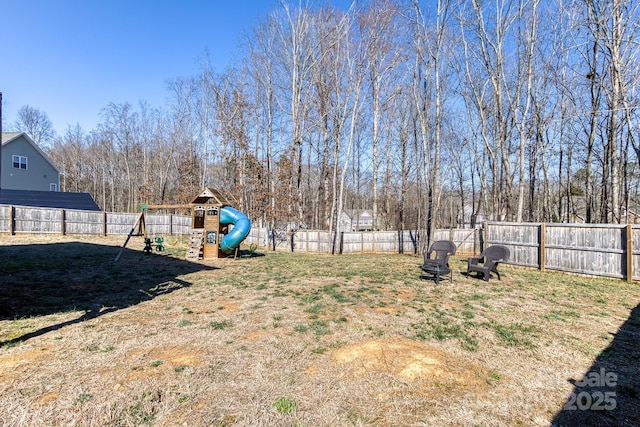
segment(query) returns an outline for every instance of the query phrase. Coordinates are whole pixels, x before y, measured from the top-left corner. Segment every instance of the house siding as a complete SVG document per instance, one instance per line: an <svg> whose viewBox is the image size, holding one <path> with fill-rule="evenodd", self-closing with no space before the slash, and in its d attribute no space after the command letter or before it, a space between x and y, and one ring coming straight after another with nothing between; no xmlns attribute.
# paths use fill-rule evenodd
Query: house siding
<svg viewBox="0 0 640 427"><path fill-rule="evenodd" d="M24 136L20 136L2 145L1 186L2 189L22 190L51 191L51 184L55 184L58 192L60 188L60 180L58 171L42 153L26 140ZM27 169L14 168L12 159L14 155L22 156L27 158Z"/></svg>
<svg viewBox="0 0 640 427"><path fill-rule="evenodd" d="M372 211L364 209L366 210L344 210L341 214L339 225L339 231L351 232L372 231L373 229L373 220Z"/></svg>

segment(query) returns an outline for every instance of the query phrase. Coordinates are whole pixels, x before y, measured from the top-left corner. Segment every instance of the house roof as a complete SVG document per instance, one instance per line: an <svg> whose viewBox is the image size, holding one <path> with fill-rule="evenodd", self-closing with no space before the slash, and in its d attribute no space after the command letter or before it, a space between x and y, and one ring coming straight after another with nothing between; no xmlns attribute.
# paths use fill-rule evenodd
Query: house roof
<svg viewBox="0 0 640 427"><path fill-rule="evenodd" d="M363 209L344 209L343 212L351 218L351 219L367 217L372 217L373 212L371 211L373 210Z"/></svg>
<svg viewBox="0 0 640 427"><path fill-rule="evenodd" d="M2 132L1 139L1 146L5 146L23 137L46 161L60 174L60 170L58 167L51 159L26 133L22 132Z"/></svg>
<svg viewBox="0 0 640 427"><path fill-rule="evenodd" d="M7 205L67 209L97 211L101 210L89 193L54 192L40 191L0 189L0 204Z"/></svg>

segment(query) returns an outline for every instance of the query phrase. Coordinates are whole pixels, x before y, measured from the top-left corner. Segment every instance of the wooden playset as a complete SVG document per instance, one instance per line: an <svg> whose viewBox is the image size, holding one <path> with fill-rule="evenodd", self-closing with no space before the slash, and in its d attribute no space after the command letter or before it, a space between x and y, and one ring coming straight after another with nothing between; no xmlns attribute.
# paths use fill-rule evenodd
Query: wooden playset
<svg viewBox="0 0 640 427"><path fill-rule="evenodd" d="M148 237L145 222L145 214L148 210L161 209L187 209L191 211L192 222L190 238L185 259L190 260L223 258L234 254L237 255L239 246L250 230L250 221L245 215L231 207L231 201L216 190L206 187L188 204L180 205L143 205L142 210L114 261L119 259L130 238L134 236L145 236L145 253L151 253L152 239ZM229 227L232 223L235 227L229 233ZM156 249L163 244L156 241Z"/></svg>

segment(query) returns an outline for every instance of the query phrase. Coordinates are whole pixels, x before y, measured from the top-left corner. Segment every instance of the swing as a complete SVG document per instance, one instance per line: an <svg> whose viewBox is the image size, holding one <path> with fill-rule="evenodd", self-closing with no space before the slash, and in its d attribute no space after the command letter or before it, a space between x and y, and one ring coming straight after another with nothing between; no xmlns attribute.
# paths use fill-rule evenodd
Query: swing
<svg viewBox="0 0 640 427"><path fill-rule="evenodd" d="M164 251L164 241L163 237L159 237L161 236L157 237L156 236L155 241L156 251Z"/></svg>

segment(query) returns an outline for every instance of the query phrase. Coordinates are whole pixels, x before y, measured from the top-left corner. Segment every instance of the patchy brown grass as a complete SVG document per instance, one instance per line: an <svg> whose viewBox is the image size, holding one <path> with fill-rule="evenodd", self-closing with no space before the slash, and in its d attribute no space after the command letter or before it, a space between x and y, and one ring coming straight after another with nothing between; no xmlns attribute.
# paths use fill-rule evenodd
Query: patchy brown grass
<svg viewBox="0 0 640 427"><path fill-rule="evenodd" d="M621 281L504 267L503 280L486 282L463 276L464 259L453 258L453 283L419 280L420 257L406 255L327 256L267 252L262 256L191 263L181 260L186 249L177 241L161 254L143 255L141 238L133 238L119 262L112 262L124 239L45 236L0 236L0 418L3 426L81 425L86 426L390 426L549 425L577 389L570 380L578 380L595 365L617 373L620 406L614 412L581 412L617 422L611 425L632 425L640 411L637 377L640 351L616 347L615 334L640 320L631 316L640 304L640 285Z"/></svg>

